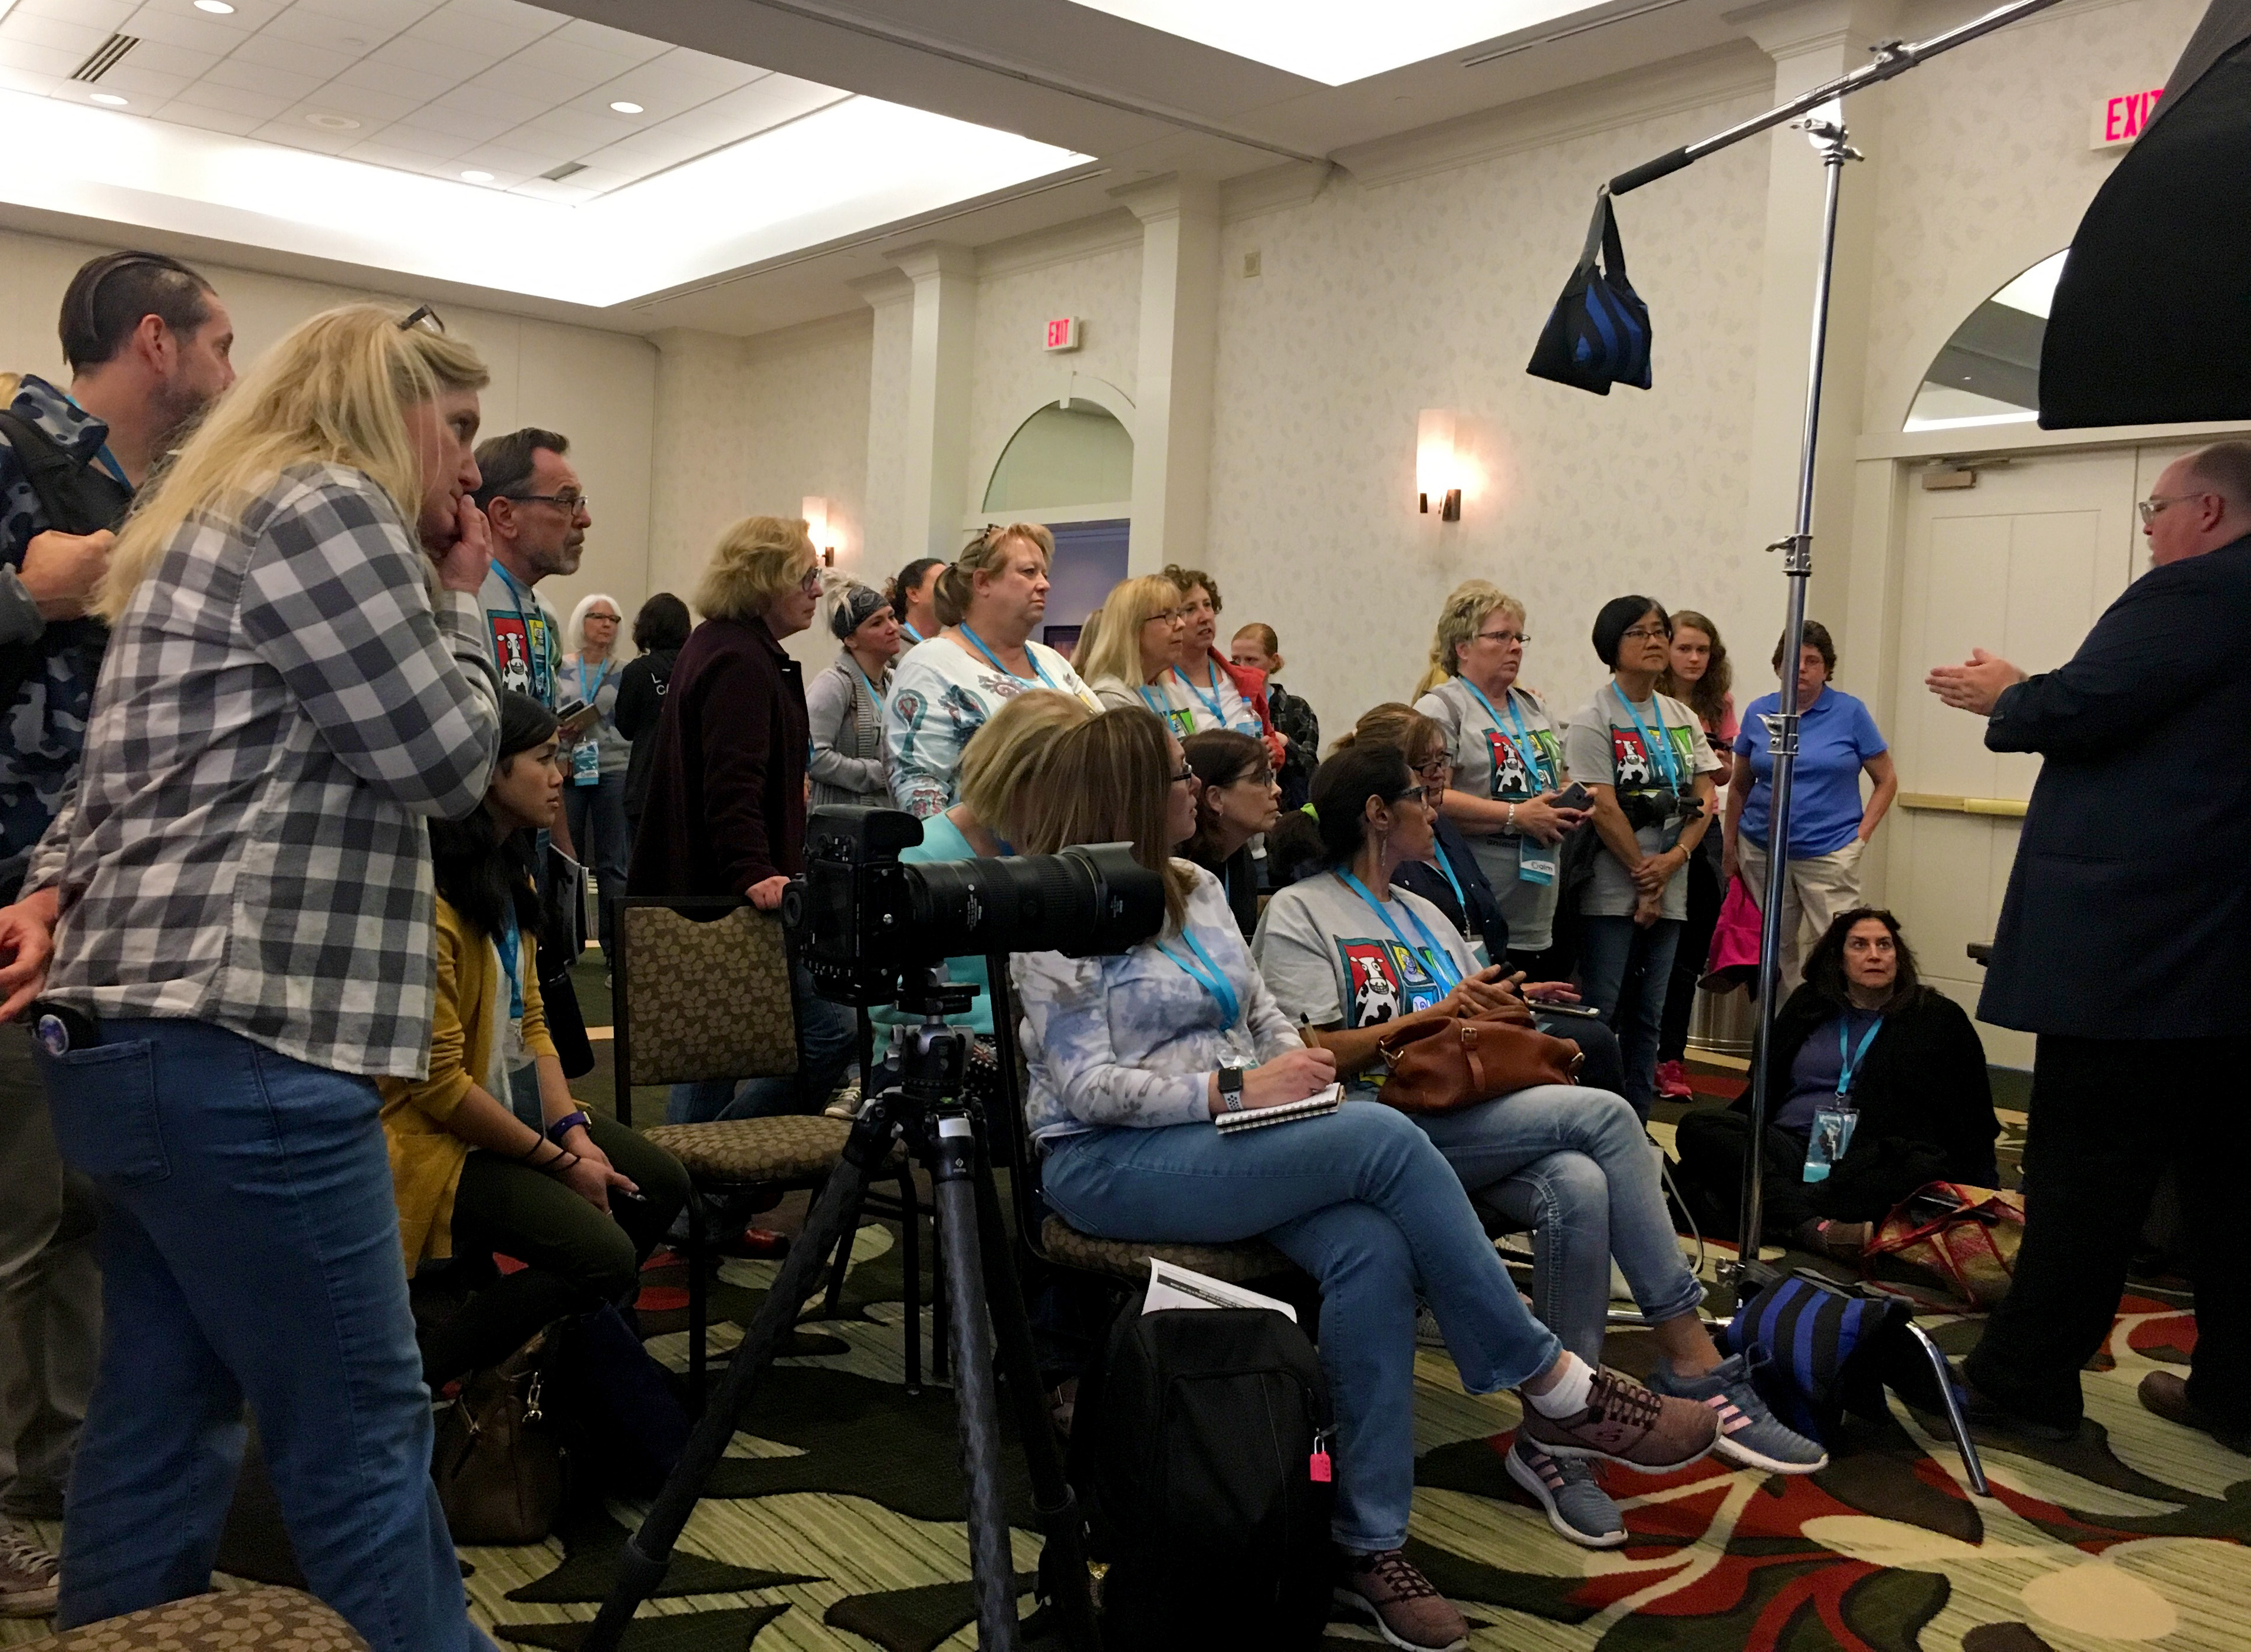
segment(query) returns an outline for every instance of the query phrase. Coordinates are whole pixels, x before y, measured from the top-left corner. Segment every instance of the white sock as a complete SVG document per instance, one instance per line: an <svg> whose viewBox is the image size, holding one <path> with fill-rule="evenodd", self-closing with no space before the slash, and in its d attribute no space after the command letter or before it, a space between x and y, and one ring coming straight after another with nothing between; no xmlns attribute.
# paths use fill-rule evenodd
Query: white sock
<svg viewBox="0 0 2251 1652"><path fill-rule="evenodd" d="M1544 1393L1534 1393L1527 1388L1523 1391L1523 1397L1541 1415L1555 1420L1583 1412L1589 1402L1594 1369L1568 1350L1561 1357L1558 1379Z"/></svg>

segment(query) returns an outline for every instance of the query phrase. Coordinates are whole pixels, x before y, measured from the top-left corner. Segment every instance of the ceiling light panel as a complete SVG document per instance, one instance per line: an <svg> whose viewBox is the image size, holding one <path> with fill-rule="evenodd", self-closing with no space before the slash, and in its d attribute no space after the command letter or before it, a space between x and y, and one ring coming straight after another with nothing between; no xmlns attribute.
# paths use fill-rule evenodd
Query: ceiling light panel
<svg viewBox="0 0 2251 1652"><path fill-rule="evenodd" d="M1360 0L1073 0L1075 3L1330 86L1340 86L1595 8L1584 0L1412 0L1381 5Z"/></svg>

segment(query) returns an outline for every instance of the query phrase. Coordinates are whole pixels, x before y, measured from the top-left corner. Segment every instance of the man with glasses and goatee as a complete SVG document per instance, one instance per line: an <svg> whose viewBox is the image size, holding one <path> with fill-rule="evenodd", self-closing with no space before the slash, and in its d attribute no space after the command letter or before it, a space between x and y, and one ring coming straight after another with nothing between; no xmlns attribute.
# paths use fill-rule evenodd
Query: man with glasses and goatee
<svg viewBox="0 0 2251 1652"><path fill-rule="evenodd" d="M65 292L58 328L72 376L68 391L28 373L0 420L0 906L15 901L31 854L75 780L107 629L92 613L116 527L142 482L205 407L232 384L232 321L210 284L190 268L163 254L126 252L100 256L80 267ZM100 1294L90 1192L59 1159L25 1030L0 1026L0 1167L9 1191L0 1200L0 1514L56 1519L94 1367ZM0 1618L52 1612L56 1598L54 1559L11 1528L0 1528Z"/></svg>

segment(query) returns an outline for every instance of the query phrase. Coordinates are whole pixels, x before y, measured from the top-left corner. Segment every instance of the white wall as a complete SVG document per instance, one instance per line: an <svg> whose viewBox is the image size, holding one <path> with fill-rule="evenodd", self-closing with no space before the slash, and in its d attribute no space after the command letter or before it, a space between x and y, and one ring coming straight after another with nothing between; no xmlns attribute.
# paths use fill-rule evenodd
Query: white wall
<svg viewBox="0 0 2251 1652"><path fill-rule="evenodd" d="M629 616L648 591L652 439L657 353L641 338L447 305L440 308L448 329L474 342L485 358L493 379L481 398L484 432L491 435L532 424L567 435L593 509L585 558L577 577L543 581L541 591L565 617L580 594L599 590L616 597ZM87 259L114 249L0 231L0 364L68 384L56 331L59 302L73 274ZM418 300L201 263L197 266L219 293L236 324L235 363L245 368L289 328L325 308L370 299L409 311Z"/></svg>

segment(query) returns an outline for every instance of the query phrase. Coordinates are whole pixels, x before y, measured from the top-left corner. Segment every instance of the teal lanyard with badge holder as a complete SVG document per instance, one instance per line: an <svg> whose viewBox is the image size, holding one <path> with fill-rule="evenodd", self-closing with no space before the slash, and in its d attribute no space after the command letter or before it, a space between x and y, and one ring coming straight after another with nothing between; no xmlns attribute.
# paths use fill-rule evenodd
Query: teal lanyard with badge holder
<svg viewBox="0 0 2251 1652"><path fill-rule="evenodd" d="M1860 1039L1857 1047L1850 1046L1848 1020L1840 1016L1838 1022L1840 1065L1833 1102L1817 1109L1804 1161L1803 1181L1814 1184L1827 1179L1834 1165L1846 1156L1858 1124L1859 1110L1850 1099L1860 1067L1883 1025L1880 1015Z"/></svg>
<svg viewBox="0 0 2251 1652"><path fill-rule="evenodd" d="M1508 696L1508 711L1513 731L1502 729L1500 716L1487 696L1475 685L1465 678L1458 680L1474 695L1490 719L1494 732L1511 741L1527 767L1538 796L1560 788L1550 785L1544 761L1517 708L1512 689ZM1518 877L1520 881L1539 885L1552 885L1559 874L1560 846L1544 844L1535 836L1520 831L1518 840Z"/></svg>

